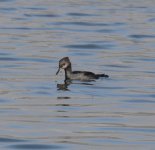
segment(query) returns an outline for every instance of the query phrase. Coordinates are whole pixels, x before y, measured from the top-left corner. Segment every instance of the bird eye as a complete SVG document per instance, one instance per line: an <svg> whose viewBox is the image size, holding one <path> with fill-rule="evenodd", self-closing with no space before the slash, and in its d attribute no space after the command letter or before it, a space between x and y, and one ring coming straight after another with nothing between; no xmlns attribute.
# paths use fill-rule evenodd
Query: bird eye
<svg viewBox="0 0 155 150"><path fill-rule="evenodd" d="M61 64L61 67L64 67L65 65L66 64Z"/></svg>

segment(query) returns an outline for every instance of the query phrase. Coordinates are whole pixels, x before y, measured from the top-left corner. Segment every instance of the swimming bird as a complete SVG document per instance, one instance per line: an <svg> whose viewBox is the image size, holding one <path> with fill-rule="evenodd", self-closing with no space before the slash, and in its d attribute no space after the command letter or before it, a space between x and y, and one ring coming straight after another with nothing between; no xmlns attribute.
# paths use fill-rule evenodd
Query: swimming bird
<svg viewBox="0 0 155 150"><path fill-rule="evenodd" d="M56 73L57 76L58 74L60 70L60 69L64 69L65 73L65 80L78 80L87 81L91 80L98 79L101 77L103 77L108 78L109 76L105 74L96 74L92 72L86 71L72 71L72 67L69 57L64 57L60 60L59 61L59 67L57 72Z"/></svg>

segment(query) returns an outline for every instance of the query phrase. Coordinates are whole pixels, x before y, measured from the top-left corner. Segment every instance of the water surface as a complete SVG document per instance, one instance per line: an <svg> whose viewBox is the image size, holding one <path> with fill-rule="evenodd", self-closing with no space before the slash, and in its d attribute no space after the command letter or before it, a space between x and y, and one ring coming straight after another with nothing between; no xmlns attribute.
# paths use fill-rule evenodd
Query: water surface
<svg viewBox="0 0 155 150"><path fill-rule="evenodd" d="M49 149L76 150L83 149L126 150L136 149L137 150L153 150L155 146L155 58L155 2L152 0L143 1L145 0L116 0L106 1L98 0L94 1L90 0L79 1L55 0L50 1L48 0L27 1L21 0L0 0L0 16L1 20L0 27L0 93L0 148L4 150L40 149L44 150ZM58 60L65 56L69 56L74 70L86 70L110 75L110 79L102 79L91 82L85 82L75 81L68 85L64 85L64 75L63 71L58 77L55 76L58 66Z"/></svg>

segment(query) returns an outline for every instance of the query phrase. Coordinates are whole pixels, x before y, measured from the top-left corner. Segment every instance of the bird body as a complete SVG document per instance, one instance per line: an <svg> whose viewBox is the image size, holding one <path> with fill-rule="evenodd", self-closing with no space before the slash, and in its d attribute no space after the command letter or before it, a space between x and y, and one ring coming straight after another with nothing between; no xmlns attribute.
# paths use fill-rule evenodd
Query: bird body
<svg viewBox="0 0 155 150"><path fill-rule="evenodd" d="M60 69L64 69L65 71L65 80L89 80L99 79L101 77L107 77L105 78L109 77L108 75L104 74L96 74L92 72L86 71L72 71L72 68L71 63L69 59L69 57L66 57L62 58L59 62L59 68L56 74L57 75L59 73Z"/></svg>

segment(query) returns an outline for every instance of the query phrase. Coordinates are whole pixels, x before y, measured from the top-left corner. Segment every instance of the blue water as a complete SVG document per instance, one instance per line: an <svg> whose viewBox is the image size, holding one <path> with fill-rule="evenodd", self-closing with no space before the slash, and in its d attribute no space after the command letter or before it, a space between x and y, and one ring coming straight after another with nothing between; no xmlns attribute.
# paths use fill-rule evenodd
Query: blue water
<svg viewBox="0 0 155 150"><path fill-rule="evenodd" d="M154 150L155 144L155 57L155 1L151 0L114 0L108 1L98 0L94 1L90 0L77 1L57 0L39 0L35 1L13 0L0 0L0 88L0 149L7 150L35 150L57 149L68 150L88 150L92 149L117 150ZM73 70L85 70L92 71L96 73L106 73L111 77L107 79L101 79L90 82L74 81L68 85L64 84L64 74L63 70L57 77L55 74L58 68L58 60L65 56L69 56L72 62Z"/></svg>

